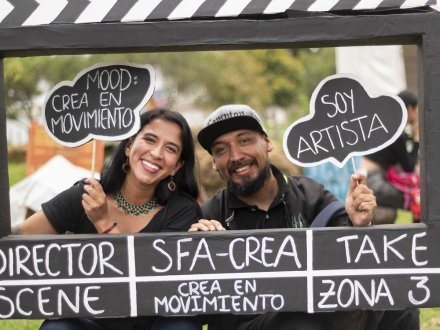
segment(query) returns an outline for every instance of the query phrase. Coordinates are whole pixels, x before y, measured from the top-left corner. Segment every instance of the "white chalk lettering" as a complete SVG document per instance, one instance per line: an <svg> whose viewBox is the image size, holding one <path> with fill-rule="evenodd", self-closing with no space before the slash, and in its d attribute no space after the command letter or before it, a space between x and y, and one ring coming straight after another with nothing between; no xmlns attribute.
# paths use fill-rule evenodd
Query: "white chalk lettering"
<svg viewBox="0 0 440 330"><path fill-rule="evenodd" d="M49 268L51 258L50 255L52 249L55 248L59 251L61 251L61 247L57 244L55 243L51 243L53 244L50 244L46 251L45 260L45 265L47 273L51 276L58 276L60 273L60 271L58 271L54 273L51 271L50 266Z"/></svg>
<svg viewBox="0 0 440 330"><path fill-rule="evenodd" d="M14 248L9 248L7 256L0 248L0 274L9 269L9 276L20 275L25 275L31 277L41 277L47 275L54 277L59 276L63 270L64 275L73 276L75 269L85 275L90 276L98 269L101 276L110 271L118 274L123 275L123 272L110 263L114 256L114 247L112 243L104 241L83 245L79 243L65 244L61 246L57 243L53 243L47 246L46 244L38 244L31 246L18 245ZM56 261L60 259L66 260L65 264ZM65 266L65 270L60 268Z"/></svg>
<svg viewBox="0 0 440 330"><path fill-rule="evenodd" d="M109 242L101 242L98 247L99 253L99 259L98 257L99 262L100 274L103 275L105 271L104 272L104 267L107 267L117 273L123 275L123 272L106 261L110 260L113 257L114 253L114 245ZM103 247L106 246L110 248L110 252L108 256L104 258Z"/></svg>
<svg viewBox="0 0 440 330"><path fill-rule="evenodd" d="M90 72L87 75L86 81L87 85L86 86L87 90L89 90L91 83L97 83L97 88L105 91L109 88L113 90L119 89L119 91L123 91L127 89L130 85L132 80L130 72L125 69L122 68L118 69L112 69L109 73L109 70L105 69L101 71L100 70L96 70L93 77ZM123 85L124 80L127 82Z"/></svg>
<svg viewBox="0 0 440 330"><path fill-rule="evenodd" d="M396 256L400 260L405 260L405 253L409 253L409 246L401 245L406 249L402 252L402 248L398 249L396 247L396 243L400 242L408 237L408 234L402 234L396 238L389 240L388 235L383 235L383 248L378 241L374 243L367 235L358 238L358 235L353 235L341 237L336 239L337 242L344 242L346 260L347 264L351 263L351 253L357 252L356 257L354 261L357 263L361 261L361 259L365 259L364 255L371 254L374 258L377 264L381 264L382 260L379 258L383 256L383 262L390 262L390 256ZM423 261L419 261L416 257L417 252L427 250L427 246L418 246L416 240L426 235L425 233L414 234L412 238L411 254L413 263L417 266L422 266L427 264L427 260ZM353 250L356 245L355 243L350 244L350 240L357 240L362 238L362 243L358 250L354 251ZM383 254L379 254L378 252L382 252L381 249L383 249Z"/></svg>
<svg viewBox="0 0 440 330"><path fill-rule="evenodd" d="M394 254L402 260L404 260L404 257L395 249L391 246L393 244L401 240L402 239L407 237L407 234L404 234L389 242L387 242L387 237L388 236L384 235L384 260L385 262L388 261L388 250L390 250L394 252Z"/></svg>
<svg viewBox="0 0 440 330"><path fill-rule="evenodd" d="M258 239L252 236L246 239L246 266L249 266L250 263L250 259L252 259L257 262L261 264L263 262L255 257L254 258L254 254L256 254L260 248L260 243ZM251 251L250 246L251 245L250 242L252 241L256 243L256 245L255 249Z"/></svg>
<svg viewBox="0 0 440 330"><path fill-rule="evenodd" d="M75 286L75 305L73 304L63 290L60 289L58 292L58 314L62 316L62 302L63 298L64 300L71 309L73 311L76 313L80 313L79 312L80 305L79 307L80 299L80 290L79 286Z"/></svg>
<svg viewBox="0 0 440 330"><path fill-rule="evenodd" d="M100 105L103 107L107 107L111 106L112 102L112 101L118 105L121 105L121 98L122 94L123 93L119 92L119 98L116 98L114 94L111 92L101 92L100 95Z"/></svg>
<svg viewBox="0 0 440 330"><path fill-rule="evenodd" d="M348 242L349 240L358 239L358 235L350 235L352 236L347 236L339 238L335 241L339 242L343 242L345 243L346 259L347 263L351 263L350 252L349 248L349 244Z"/></svg>
<svg viewBox="0 0 440 330"><path fill-rule="evenodd" d="M228 312L255 311L259 309L270 311L280 310L285 304L284 297L279 294L257 294L256 280L235 280L234 285L235 295L225 294L222 295L220 285L218 279L212 282L208 281L191 281L179 284L178 289L178 295L174 295L161 297L154 297L154 309L156 313L170 312L174 314L192 312ZM218 293L215 297L210 297L215 293Z"/></svg>
<svg viewBox="0 0 440 330"><path fill-rule="evenodd" d="M294 257L295 262L297 267L301 269L301 264L299 260L295 243L293 238L290 234L284 238L284 239L278 252L276 259L274 263L274 267L277 267L281 258L281 256L285 256ZM286 247L289 242L291 247L291 252L287 252L284 250Z"/></svg>
<svg viewBox="0 0 440 330"><path fill-rule="evenodd" d="M52 109L56 112L61 112L71 110L75 110L80 109L84 104L87 108L88 106L88 100L87 93L83 93L80 100L79 101L78 94L79 93L74 93L70 94L66 94L61 96L59 95L55 95L53 96L51 104L52 104Z"/></svg>
<svg viewBox="0 0 440 330"><path fill-rule="evenodd" d="M391 293L389 289L387 284L383 278L380 279L379 285L377 289L377 293L375 301L376 304L379 301L380 297L387 297L391 305L394 305L394 301L391 295ZM382 288L385 291L383 292L382 293Z"/></svg>
<svg viewBox="0 0 440 330"><path fill-rule="evenodd" d="M350 279L345 279L340 283L337 294L337 299L340 306L344 307L348 307L352 302L354 298L354 286ZM342 290L344 286L346 283L348 284L350 292L349 297L346 303L342 303L341 298Z"/></svg>
<svg viewBox="0 0 440 330"><path fill-rule="evenodd" d="M0 251L0 256L2 260L3 265L2 266L0 270L0 274L1 274L6 270L8 262L7 263L7 258L5 254L1 249Z"/></svg>
<svg viewBox="0 0 440 330"><path fill-rule="evenodd" d="M95 315L104 313L105 310L95 310L90 307L89 302L90 301L96 301L100 299L97 297L89 297L89 291L92 290L98 290L102 288L99 286L90 286L92 287L88 287L85 289L83 303L85 307L88 312Z"/></svg>
<svg viewBox="0 0 440 330"><path fill-rule="evenodd" d="M243 286L242 285L243 280L236 280L234 283L234 289L237 294L242 295L249 292L256 292L256 281L254 280L252 280L252 284L249 280L245 280L245 291L242 291Z"/></svg>
<svg viewBox="0 0 440 330"><path fill-rule="evenodd" d="M417 260L416 256L416 252L419 251L427 250L427 247L425 246L417 246L416 243L417 243L416 240L425 236L426 236L426 232L422 232L424 233L415 234L413 237L412 244L412 250L411 248L412 253L412 257L413 263L417 266L422 266L427 264L428 262L427 260L420 262Z"/></svg>
<svg viewBox="0 0 440 330"><path fill-rule="evenodd" d="M328 284L331 286L330 287L328 291L323 293L321 291L320 296L323 297L319 303L318 302L318 307L321 308L325 309L326 308L336 308L337 306L337 304L325 304L325 303L330 296L335 296L336 292L334 290L335 286L335 282L331 280L322 280L323 285L324 284Z"/></svg>
<svg viewBox="0 0 440 330"><path fill-rule="evenodd" d="M360 249L356 258L355 261L357 263L363 254L373 254L373 255L375 258L377 263L380 264L380 261L373 243L369 237L368 235L365 235ZM366 249L365 247L367 242L370 247L370 249Z"/></svg>
<svg viewBox="0 0 440 330"><path fill-rule="evenodd" d="M10 310L8 314L0 314L0 318L8 318L14 314L15 310L14 304L12 300L6 296L0 295L0 300L5 300L8 304L9 302ZM6 288L0 287L0 290L4 291L5 289Z"/></svg>
<svg viewBox="0 0 440 330"><path fill-rule="evenodd" d="M23 265L30 257L31 255L31 253L28 247L21 245L16 247L16 273L19 274L20 274L20 270L22 270L27 273L27 274L32 276L33 274L27 267ZM21 258L20 253L21 250L24 250L26 253L24 259Z"/></svg>
<svg viewBox="0 0 440 330"><path fill-rule="evenodd" d="M373 118L371 122L370 129L368 134L368 138L370 138L371 132L376 131L374 130L383 129L387 134L388 132L388 131L382 122L377 114L374 114ZM379 125L380 126L374 127L375 121L375 120L377 120Z"/></svg>
<svg viewBox="0 0 440 330"><path fill-rule="evenodd" d="M323 297L317 306L322 309L333 309L339 306L345 308L352 307L354 305L359 306L362 298L372 307L379 302L380 298L383 297L387 298L390 305L394 305L394 301L386 281L382 277L376 289L376 283L374 279L371 279L370 293L369 295L360 281L346 278L341 281L336 292L335 288L336 284L333 280L322 280L322 283L330 285L329 289L325 292L321 292L319 296Z"/></svg>
<svg viewBox="0 0 440 330"><path fill-rule="evenodd" d="M215 270L215 268L211 255L209 251L209 248L206 242L206 238L202 238L199 242L196 252L193 258L192 265L191 263L190 271L192 271L198 258L207 259L208 259L213 270ZM205 254L201 254L200 251L203 247L206 252Z"/></svg>
<svg viewBox="0 0 440 330"><path fill-rule="evenodd" d="M165 244L165 241L161 239L160 239L153 241L153 247L157 250L167 258L169 262L168 266L164 269L160 269L156 267L153 265L152 267L153 271L161 273L161 272L165 272L172 268L173 261L170 255L165 251L156 245L159 243Z"/></svg>
<svg viewBox="0 0 440 330"><path fill-rule="evenodd" d="M346 141L344 142L351 146L356 144L358 141L358 136L356 132L344 126L350 124L346 121L344 121L341 123L341 127L344 131L349 132L353 134L355 138L355 140L354 142ZM342 145L342 141L341 139L341 143ZM336 127L338 127L337 125Z"/></svg>
<svg viewBox="0 0 440 330"><path fill-rule="evenodd" d="M55 134L56 129L63 134L68 134L73 131L78 133L82 128L87 129L119 129L128 127L132 125L134 121L134 114L130 108L118 107L111 108L101 108L86 112L79 112L75 114L67 113L62 114L57 118L50 118L50 128L52 133Z"/></svg>
<svg viewBox="0 0 440 330"><path fill-rule="evenodd" d="M312 141L312 143L315 149L315 153L318 154L319 152L318 148L326 152L328 152L328 150L318 144L320 143L322 139L322 135L320 131L313 131L311 132L310 133L310 137ZM317 140L315 140L314 134L317 134L318 136Z"/></svg>
<svg viewBox="0 0 440 330"><path fill-rule="evenodd" d="M239 242L244 242L244 239L242 238L237 238L233 240L232 241L229 245L229 254L230 260L232 264L235 269L242 269L245 267L245 263L244 262L240 265L237 265L237 264L234 257L234 249L235 243Z"/></svg>
<svg viewBox="0 0 440 330"><path fill-rule="evenodd" d="M51 300L47 299L43 299L43 291L46 291L51 289L51 287L43 287L38 290L38 302L39 310L43 315L50 316L54 314L53 312L46 312L43 307L43 304L45 304L49 302Z"/></svg>
<svg viewBox="0 0 440 330"><path fill-rule="evenodd" d="M307 134L309 136L299 136L298 141L297 158L300 159L300 156L303 156L312 152L314 156L323 153L330 153L328 146L333 150L337 148L333 140L338 139L342 149L346 144L352 146L358 144L360 141L359 136L362 136L362 142L373 137L373 132L379 130L384 130L388 135L388 130L376 113L370 117L366 116L362 116L348 120L343 121L339 124L330 126L320 129L316 129ZM344 104L344 108L339 108L333 115L341 111L344 113L349 109ZM368 127L368 134L365 133Z"/></svg>
<svg viewBox="0 0 440 330"><path fill-rule="evenodd" d="M355 295L355 300L356 306L359 306L359 292L362 292L363 296L371 307L372 306L374 305L375 291L375 282L373 278L371 281L371 296L368 296L367 292L366 291L359 281L357 280L354 281Z"/></svg>
<svg viewBox="0 0 440 330"><path fill-rule="evenodd" d="M270 254L273 252L272 250L267 248L267 241L274 241L274 239L270 237L263 237L262 242L261 254L262 262L265 267L273 267L274 265L274 263L268 263L266 260L266 254Z"/></svg>
<svg viewBox="0 0 440 330"><path fill-rule="evenodd" d="M315 155L316 155L315 151L311 148L308 142L301 136L300 135L298 149L297 158L300 158L300 154L302 153L310 150ZM308 148L302 149L302 146L303 142L307 147Z"/></svg>
<svg viewBox="0 0 440 330"><path fill-rule="evenodd" d="M177 265L177 269L180 270L181 270L181 261L183 257L187 257L189 256L189 252L181 252L181 244L187 242L191 242L192 240L192 238L187 238L183 239L179 239L177 242L177 259L178 257Z"/></svg>
<svg viewBox="0 0 440 330"><path fill-rule="evenodd" d="M17 293L16 300L16 307L18 312L23 315L29 316L32 314L32 310L28 311L29 312L24 311L21 307L21 294L24 292L29 292L32 294L35 292L29 288L24 288ZM28 300L25 301L27 301L26 305L29 305Z"/></svg>
<svg viewBox="0 0 440 330"><path fill-rule="evenodd" d="M92 275L94 272L97 266L98 260L98 256L96 246L91 243L89 243L82 247L80 251L79 258L79 269L83 274L88 275ZM91 270L87 272L84 268L83 265L83 260L85 260L84 256L83 258L84 252L88 247L90 247L92 252L92 263L90 269ZM87 260L91 260L88 257Z"/></svg>
<svg viewBox="0 0 440 330"><path fill-rule="evenodd" d="M345 100L344 96L350 99L351 103L352 113L354 113L354 103L353 90L350 90L350 95L346 94L345 92L341 93L340 92L336 92L334 98L334 102L326 102L324 99L329 97L329 95L324 95L321 99L321 103L326 104L332 105L335 107L335 111L333 114L327 113L327 117L331 118L335 116L339 113L343 114L347 112L348 108L347 102ZM340 106L343 104L343 107Z"/></svg>
<svg viewBox="0 0 440 330"><path fill-rule="evenodd" d="M32 250L33 262L34 269L36 273L38 276L42 276L46 274L42 272L39 269L39 268L38 264L43 262L45 260L43 259L38 257L37 249L40 249L45 247L45 245L43 244L38 244L40 245L33 246Z"/></svg>
<svg viewBox="0 0 440 330"><path fill-rule="evenodd" d="M425 297L421 300L417 300L414 298L412 290L409 291L408 296L411 303L415 305L420 305L428 301L430 297L430 292L429 288L425 285L424 284L428 281L428 277L426 276L411 276L410 279L413 280L419 281L416 285L416 287L424 290L425 292Z"/></svg>

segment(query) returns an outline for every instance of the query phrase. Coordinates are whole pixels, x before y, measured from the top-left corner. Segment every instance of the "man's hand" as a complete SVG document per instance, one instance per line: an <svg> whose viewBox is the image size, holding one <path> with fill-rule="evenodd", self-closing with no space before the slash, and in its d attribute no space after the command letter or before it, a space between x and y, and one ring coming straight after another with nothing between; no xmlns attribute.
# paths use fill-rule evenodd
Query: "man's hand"
<svg viewBox="0 0 440 330"><path fill-rule="evenodd" d="M373 193L366 185L366 176L362 174L353 174L350 179L350 183L349 190L346 197L345 206L348 215L354 226L360 227L363 226L369 226L372 224L373 214L377 206L376 202L376 198Z"/></svg>
<svg viewBox="0 0 440 330"><path fill-rule="evenodd" d="M189 232L204 231L222 231L226 230L221 224L220 222L216 220L211 220L201 219L196 223L192 224L190 229L188 230Z"/></svg>

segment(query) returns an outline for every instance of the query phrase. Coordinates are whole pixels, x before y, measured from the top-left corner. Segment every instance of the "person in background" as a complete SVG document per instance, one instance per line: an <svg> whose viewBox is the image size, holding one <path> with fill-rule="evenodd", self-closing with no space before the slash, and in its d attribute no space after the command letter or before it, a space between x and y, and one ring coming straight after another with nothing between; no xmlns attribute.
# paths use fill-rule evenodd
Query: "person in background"
<svg viewBox="0 0 440 330"><path fill-rule="evenodd" d="M194 174L195 154L194 142L187 122L181 114L167 109L153 109L141 115L141 127L137 134L121 142L115 151L110 166L102 174L100 181L91 178L78 183L42 205L42 209L12 230L12 234L62 234L67 231L77 234L99 234L164 232L187 231L201 216L200 207L196 200L198 196L198 183ZM76 330L87 329L91 330L134 329L151 330L166 329L202 329L196 317L138 317L134 318L73 319L45 320L40 329L45 330Z"/></svg>
<svg viewBox="0 0 440 330"><path fill-rule="evenodd" d="M227 183L227 187L218 192L202 205L204 218L191 226L190 232L207 231L283 228L309 228L316 216L328 205L337 199L319 183L307 177L286 177L274 166L270 164L268 153L273 149L272 143L258 114L247 105L227 105L217 109L204 121L203 128L197 136L202 147L212 155L212 166ZM333 313L310 314L297 312L269 313L257 315L231 315L213 316L209 318L199 317L203 321L207 321L211 330L236 330L273 329L282 330L309 329L326 329L328 324L326 318ZM336 217L330 220L329 226L357 226L362 227L371 226L373 216L376 206L375 197L372 192L366 185L366 177L362 174L352 174L345 202L345 207L347 214ZM403 330L418 329L418 310L398 311L386 318L383 312L377 312L366 320L365 329ZM393 324L378 328L378 322L384 322L391 319ZM343 329L355 329L353 322Z"/></svg>
<svg viewBox="0 0 440 330"><path fill-rule="evenodd" d="M402 100L407 110L407 126L410 132L403 132L399 138L393 143L383 149L372 154L366 155L362 158L361 165L362 170L367 172L367 184L373 191L376 197L378 207L378 212L375 216L374 223L393 223L397 216L397 209L409 209L408 200L409 195L405 196L404 192L400 190L390 183L387 177L387 172L390 168L390 166L398 164L404 172L414 172L418 160L419 142L418 109L418 99L416 94L408 90L402 92L398 95ZM419 218L414 218L414 222L418 222Z"/></svg>

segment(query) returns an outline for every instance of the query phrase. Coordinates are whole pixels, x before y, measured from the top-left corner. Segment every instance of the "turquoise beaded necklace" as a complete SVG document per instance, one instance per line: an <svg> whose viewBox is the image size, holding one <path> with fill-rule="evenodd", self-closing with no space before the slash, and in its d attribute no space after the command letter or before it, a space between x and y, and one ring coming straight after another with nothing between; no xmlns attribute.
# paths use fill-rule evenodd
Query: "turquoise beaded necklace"
<svg viewBox="0 0 440 330"><path fill-rule="evenodd" d="M116 204L121 211L132 216L142 216L149 213L155 209L158 205L157 200L157 198L154 198L145 204L138 206L132 205L126 201L121 192L120 190L117 195L113 195L113 198Z"/></svg>

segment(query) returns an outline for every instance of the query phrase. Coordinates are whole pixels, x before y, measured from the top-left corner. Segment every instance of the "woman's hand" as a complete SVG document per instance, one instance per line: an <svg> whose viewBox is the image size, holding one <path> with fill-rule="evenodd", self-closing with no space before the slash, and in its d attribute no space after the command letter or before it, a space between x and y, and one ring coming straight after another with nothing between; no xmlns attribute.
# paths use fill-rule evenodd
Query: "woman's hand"
<svg viewBox="0 0 440 330"><path fill-rule="evenodd" d="M102 187L98 181L93 178L90 178L85 181L87 183L84 187L86 193L82 195L82 204L87 215L90 220L95 226L98 232L101 233L114 224L113 220L111 218L108 210L107 197Z"/></svg>

